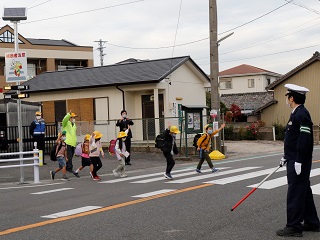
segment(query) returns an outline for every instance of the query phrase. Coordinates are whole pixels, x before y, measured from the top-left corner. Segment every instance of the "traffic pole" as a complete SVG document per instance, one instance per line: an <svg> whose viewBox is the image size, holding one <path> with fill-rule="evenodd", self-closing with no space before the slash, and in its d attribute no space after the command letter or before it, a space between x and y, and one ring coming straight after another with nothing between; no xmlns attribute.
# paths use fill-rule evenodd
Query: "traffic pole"
<svg viewBox="0 0 320 240"><path fill-rule="evenodd" d="M232 207L231 211L233 211L244 201L254 192L271 176L273 174L281 167L283 166L279 165L277 168L261 181L257 186L257 187L254 188L250 191L236 204Z"/></svg>

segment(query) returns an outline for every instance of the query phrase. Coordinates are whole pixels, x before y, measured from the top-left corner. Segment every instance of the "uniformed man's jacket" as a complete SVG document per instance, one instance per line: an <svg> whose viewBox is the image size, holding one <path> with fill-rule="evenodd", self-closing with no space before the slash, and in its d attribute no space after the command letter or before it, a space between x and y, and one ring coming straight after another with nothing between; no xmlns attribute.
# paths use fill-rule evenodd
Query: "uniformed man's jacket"
<svg viewBox="0 0 320 240"><path fill-rule="evenodd" d="M302 163L302 164L311 162L312 158L313 146L313 132L312 128L313 124L309 113L307 109L303 105L299 105L291 115L286 127L284 146L284 154L285 154L284 158L290 161L292 160L296 162Z"/></svg>

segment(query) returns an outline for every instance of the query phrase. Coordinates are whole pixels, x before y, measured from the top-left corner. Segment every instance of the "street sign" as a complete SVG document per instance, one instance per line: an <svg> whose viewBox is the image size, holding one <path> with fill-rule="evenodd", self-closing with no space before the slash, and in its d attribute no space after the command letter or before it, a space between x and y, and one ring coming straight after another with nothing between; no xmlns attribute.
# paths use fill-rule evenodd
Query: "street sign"
<svg viewBox="0 0 320 240"><path fill-rule="evenodd" d="M5 53L5 62L6 78L6 82L17 82L26 81L27 79L27 60L26 53L24 52L17 52L19 53L12 52L8 52L10 53Z"/></svg>
<svg viewBox="0 0 320 240"><path fill-rule="evenodd" d="M30 95L25 93L21 93L19 94L5 94L4 97L6 99L19 99L28 98L29 96Z"/></svg>
<svg viewBox="0 0 320 240"><path fill-rule="evenodd" d="M6 86L5 85L4 90L27 90L29 89L29 85L16 85L14 86Z"/></svg>

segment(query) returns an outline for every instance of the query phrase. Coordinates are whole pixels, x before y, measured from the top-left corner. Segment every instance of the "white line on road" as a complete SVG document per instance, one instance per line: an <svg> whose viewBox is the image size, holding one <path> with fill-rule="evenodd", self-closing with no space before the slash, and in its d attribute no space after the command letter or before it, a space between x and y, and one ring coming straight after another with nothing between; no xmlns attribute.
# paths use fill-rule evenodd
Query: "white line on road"
<svg viewBox="0 0 320 240"><path fill-rule="evenodd" d="M287 185L287 177L285 176L282 177L266 181L258 188L260 189L271 189L282 186ZM316 169L311 170L310 175L310 177L312 177L320 175L320 169L318 168ZM258 187L256 186L260 183L256 184L254 184L246 187L248 187L253 188Z"/></svg>
<svg viewBox="0 0 320 240"><path fill-rule="evenodd" d="M27 188L42 187L48 186L61 184L65 184L65 182L60 182L62 183L53 183L49 184L37 185L25 185L17 187L10 187L0 188L0 190L15 189Z"/></svg>
<svg viewBox="0 0 320 240"><path fill-rule="evenodd" d="M29 194L37 194L38 195L43 194L56 192L68 190L75 189L73 188L59 188L61 189L56 189L39 192L31 193Z"/></svg>
<svg viewBox="0 0 320 240"><path fill-rule="evenodd" d="M259 167L243 167L245 168L234 169L226 171L221 171L223 172L218 171L218 172L205 175L198 174L197 176L193 177L176 180L170 181L165 183L183 183L200 180L200 179L211 178L216 177L233 173L250 170L258 168L261 168ZM223 168L219 168L219 170L221 169Z"/></svg>
<svg viewBox="0 0 320 240"><path fill-rule="evenodd" d="M165 173L163 172L159 173L155 173L143 175L133 176L134 177L119 178L112 180L98 182L101 183L112 183L126 181L137 179L151 177L155 176L162 175ZM181 172L190 171L190 168L186 168L188 169L184 169L173 171L172 172L172 173L176 173Z"/></svg>
<svg viewBox="0 0 320 240"><path fill-rule="evenodd" d="M163 176L161 177L160 177L149 179L143 180L132 182L130 183L146 183L158 181L164 180L166 178ZM192 175L199 174L194 171L196 170L192 170L192 171L185 173L178 174L174 175L173 173L173 176L174 178L179 177L190 175ZM205 170L202 172L211 172L211 169L207 169L209 170ZM226 167L224 168L218 168L221 169L225 169L230 167ZM211 177L214 175L210 175Z"/></svg>
<svg viewBox="0 0 320 240"><path fill-rule="evenodd" d="M313 194L320 195L320 184L316 184L316 185L311 186L312 192Z"/></svg>
<svg viewBox="0 0 320 240"><path fill-rule="evenodd" d="M231 183L248 179L254 178L260 176L266 175L272 172L275 168L272 168L263 170L260 171L252 172L244 174L234 176L220 179L215 180L206 182L204 183L219 184L223 185L226 184ZM287 169L283 168L281 168L277 171L279 172L284 171Z"/></svg>
<svg viewBox="0 0 320 240"><path fill-rule="evenodd" d="M78 208L61 212L55 213L50 215L42 216L40 217L45 218L58 218L72 215L84 212L90 211L96 209L103 208L100 206L86 206L84 207Z"/></svg>
<svg viewBox="0 0 320 240"><path fill-rule="evenodd" d="M165 193L177 190L175 189L162 189L164 190L160 190L152 192L142 194L133 196L132 197L140 198L144 198L156 195Z"/></svg>

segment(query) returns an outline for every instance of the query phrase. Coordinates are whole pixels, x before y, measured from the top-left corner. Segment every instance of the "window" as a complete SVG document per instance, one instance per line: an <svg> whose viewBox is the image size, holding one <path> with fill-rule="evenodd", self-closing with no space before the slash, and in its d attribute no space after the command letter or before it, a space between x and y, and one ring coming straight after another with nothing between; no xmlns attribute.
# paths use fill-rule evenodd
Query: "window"
<svg viewBox="0 0 320 240"><path fill-rule="evenodd" d="M12 32L6 31L4 33L0 34L0 42L13 43L14 41L14 34L10 33ZM21 43L23 43L19 40L18 38L18 42Z"/></svg>
<svg viewBox="0 0 320 240"><path fill-rule="evenodd" d="M30 63L27 64L27 69L28 79L30 79L36 76L36 65L31 63Z"/></svg>
<svg viewBox="0 0 320 240"><path fill-rule="evenodd" d="M103 124L104 121L109 120L109 99L108 97L104 97L102 98L98 98L94 99L95 115L96 124Z"/></svg>
<svg viewBox="0 0 320 240"><path fill-rule="evenodd" d="M254 79L248 79L248 88L254 88L255 87L255 83Z"/></svg>
<svg viewBox="0 0 320 240"><path fill-rule="evenodd" d="M270 85L271 83L271 78L269 77L266 78L267 82L267 85Z"/></svg>
<svg viewBox="0 0 320 240"><path fill-rule="evenodd" d="M228 89L232 89L232 79L220 79L219 86L220 89L223 90Z"/></svg>

